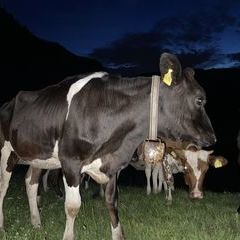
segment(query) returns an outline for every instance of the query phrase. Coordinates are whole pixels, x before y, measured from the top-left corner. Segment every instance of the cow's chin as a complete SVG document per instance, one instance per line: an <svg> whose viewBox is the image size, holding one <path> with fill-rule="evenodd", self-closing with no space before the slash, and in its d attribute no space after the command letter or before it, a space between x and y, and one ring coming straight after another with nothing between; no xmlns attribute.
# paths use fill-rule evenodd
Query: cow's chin
<svg viewBox="0 0 240 240"><path fill-rule="evenodd" d="M162 133L158 133L159 137L161 138L161 137L175 141L179 141L192 143L202 148L209 147L215 144L216 142L216 138L214 134L212 135L204 136L198 135L200 134L187 135L186 132L182 134L179 132L160 132Z"/></svg>
<svg viewBox="0 0 240 240"><path fill-rule="evenodd" d="M209 147L215 144L216 143L216 139L215 135L211 136L196 136L198 137L186 136L179 137L176 139L181 139L183 141L192 143L202 148Z"/></svg>

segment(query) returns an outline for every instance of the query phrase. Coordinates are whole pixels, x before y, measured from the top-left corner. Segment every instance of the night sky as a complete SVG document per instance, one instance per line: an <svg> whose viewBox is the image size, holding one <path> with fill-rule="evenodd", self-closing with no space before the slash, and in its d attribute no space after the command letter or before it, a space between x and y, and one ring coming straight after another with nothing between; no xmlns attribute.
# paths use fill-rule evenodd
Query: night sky
<svg viewBox="0 0 240 240"><path fill-rule="evenodd" d="M159 56L163 51L173 52L179 54L185 64L200 68L225 67L240 67L240 1L228 0L180 0L165 1L155 0L123 0L119 1L105 0L92 0L84 1L70 0L66 1L60 0L43 0L39 1L27 0L0 0L2 6L10 13L23 25L36 35L41 38L59 43L72 52L81 56L88 56L96 59L108 67L117 68L134 68L140 66L148 70L152 70L150 66L154 62L158 62Z"/></svg>

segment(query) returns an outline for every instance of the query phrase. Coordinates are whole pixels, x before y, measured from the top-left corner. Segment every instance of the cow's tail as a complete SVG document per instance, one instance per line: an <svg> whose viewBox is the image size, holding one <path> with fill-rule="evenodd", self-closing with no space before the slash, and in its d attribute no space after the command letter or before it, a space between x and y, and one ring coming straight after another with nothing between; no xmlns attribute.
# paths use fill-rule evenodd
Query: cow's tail
<svg viewBox="0 0 240 240"><path fill-rule="evenodd" d="M15 98L14 98L8 102L4 103L0 108L0 162L1 160L1 151L4 145L5 140L9 138L9 128L12 117L15 104Z"/></svg>

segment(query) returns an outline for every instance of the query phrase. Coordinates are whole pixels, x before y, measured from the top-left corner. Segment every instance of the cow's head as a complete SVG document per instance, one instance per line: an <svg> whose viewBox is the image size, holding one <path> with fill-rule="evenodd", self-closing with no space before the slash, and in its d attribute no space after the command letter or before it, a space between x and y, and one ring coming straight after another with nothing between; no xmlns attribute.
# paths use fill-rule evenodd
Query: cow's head
<svg viewBox="0 0 240 240"><path fill-rule="evenodd" d="M216 156L210 155L213 151L200 150L196 148L192 147L191 147L186 150L182 150L184 158L185 158L185 169L184 174L185 182L189 187L189 197L193 199L199 199L203 198L203 183L205 176L206 173L210 165L215 166L213 167L218 168L226 165L228 162L224 157L220 156Z"/></svg>
<svg viewBox="0 0 240 240"><path fill-rule="evenodd" d="M186 68L182 70L180 62L175 55L165 53L161 55L160 62L161 81L159 103L160 108L159 113L159 130L158 135L176 140L181 139L195 143L200 146L210 146L216 142L216 138L210 121L205 111L206 95L204 90L197 82L194 77L194 70L191 68Z"/></svg>

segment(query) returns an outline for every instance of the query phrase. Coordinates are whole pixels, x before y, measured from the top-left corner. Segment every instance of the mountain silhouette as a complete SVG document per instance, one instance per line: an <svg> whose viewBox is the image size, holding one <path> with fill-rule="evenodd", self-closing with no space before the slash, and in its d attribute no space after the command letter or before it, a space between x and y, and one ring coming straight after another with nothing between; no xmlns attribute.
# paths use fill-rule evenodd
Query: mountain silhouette
<svg viewBox="0 0 240 240"><path fill-rule="evenodd" d="M0 101L1 103L12 98L19 90L35 90L60 81L65 77L71 75L102 70L103 68L101 64L95 60L89 58L77 56L67 50L59 44L47 41L34 36L28 29L22 26L15 20L13 16L8 13L2 8L0 8L0 60L1 82L4 86L1 87L1 92Z"/></svg>

